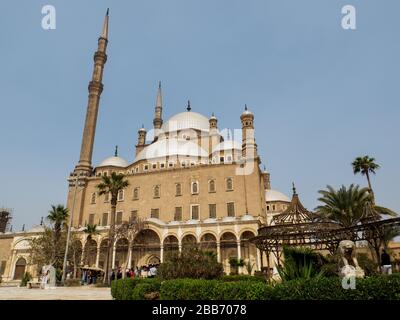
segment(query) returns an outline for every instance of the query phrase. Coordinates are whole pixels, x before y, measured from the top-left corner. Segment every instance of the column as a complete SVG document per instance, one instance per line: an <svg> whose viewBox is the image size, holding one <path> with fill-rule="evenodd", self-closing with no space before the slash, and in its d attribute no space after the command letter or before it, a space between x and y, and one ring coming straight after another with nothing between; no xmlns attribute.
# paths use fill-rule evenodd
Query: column
<svg viewBox="0 0 400 320"><path fill-rule="evenodd" d="M261 259L260 250L258 249L256 249L257 259L257 264L256 268L259 272L261 269Z"/></svg>
<svg viewBox="0 0 400 320"><path fill-rule="evenodd" d="M132 254L132 250L131 243L129 243L128 250L128 259L127 268L130 269L131 269L132 265L131 267Z"/></svg>
<svg viewBox="0 0 400 320"><path fill-rule="evenodd" d="M96 268L99 268L99 264L100 252L100 242L99 240L97 245L96 260Z"/></svg>
<svg viewBox="0 0 400 320"><path fill-rule="evenodd" d="M116 247L115 242L113 246L112 261L112 267L114 270L115 266L116 250Z"/></svg>
<svg viewBox="0 0 400 320"><path fill-rule="evenodd" d="M179 252L182 252L182 245L180 241L178 245L179 249Z"/></svg>
<svg viewBox="0 0 400 320"><path fill-rule="evenodd" d="M241 245L240 241L241 240L237 241L237 252L238 260L242 259L241 258ZM242 272L242 267L238 267L238 273L241 274Z"/></svg>
<svg viewBox="0 0 400 320"><path fill-rule="evenodd" d="M164 249L163 245L161 245L160 250L160 262L162 263L164 259Z"/></svg>
<svg viewBox="0 0 400 320"><path fill-rule="evenodd" d="M221 252L220 247L220 243L219 241L216 243L217 247L217 260L220 264L221 262Z"/></svg>

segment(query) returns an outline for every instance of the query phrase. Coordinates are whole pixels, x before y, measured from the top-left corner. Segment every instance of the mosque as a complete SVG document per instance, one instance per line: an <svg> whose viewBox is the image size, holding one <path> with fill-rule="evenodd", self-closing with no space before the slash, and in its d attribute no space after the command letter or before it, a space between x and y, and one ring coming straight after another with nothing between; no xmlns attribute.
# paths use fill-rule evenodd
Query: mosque
<svg viewBox="0 0 400 320"><path fill-rule="evenodd" d="M109 16L107 12L94 57L94 71L88 88L89 95L79 161L68 179L69 186L67 198L67 206L72 217L72 231L76 236L75 240L81 249L81 265L104 269L105 263L110 219L110 195L100 195L97 187L103 176L109 176L112 172L123 173L130 185L119 193L115 220L117 227L138 219L143 220L145 228L135 234L125 234L116 238L112 258L113 267L131 267L162 262L169 251L179 251L189 246L197 246L215 251L218 261L223 264L225 272L230 273L229 259L233 258L242 259L253 266L252 273L262 268L266 260L249 240L256 235L259 227L270 223L274 215L284 212L290 205L291 200L281 192L271 189L269 173L262 169L254 132L255 116L246 105L242 113L238 114L239 134L224 133L219 129L218 120L214 114L207 116L193 111L189 101L185 110L164 121L161 82L157 89L152 128L148 131L143 127L139 129L133 159L127 160L119 156L117 147L114 154L93 167L92 157L100 99L103 89L102 78L107 56ZM38 236L44 231L42 224L26 231L0 233L0 275L4 281L19 280L26 271L36 274L36 267L29 264L29 238ZM97 225L98 234L89 239L83 231L87 225ZM247 273L246 267L239 272Z"/></svg>

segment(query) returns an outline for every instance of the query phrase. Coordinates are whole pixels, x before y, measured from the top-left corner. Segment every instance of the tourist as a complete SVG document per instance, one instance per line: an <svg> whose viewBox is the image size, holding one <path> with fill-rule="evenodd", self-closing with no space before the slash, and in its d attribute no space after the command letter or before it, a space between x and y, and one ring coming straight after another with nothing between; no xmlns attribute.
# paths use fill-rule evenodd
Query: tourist
<svg viewBox="0 0 400 320"><path fill-rule="evenodd" d="M121 279L122 277L122 271L120 266L118 269L117 275L117 279Z"/></svg>
<svg viewBox="0 0 400 320"><path fill-rule="evenodd" d="M155 265L151 265L149 272L150 270L150 277L153 278L156 276L157 270Z"/></svg>
<svg viewBox="0 0 400 320"><path fill-rule="evenodd" d="M386 251L385 249L382 250L381 259L381 270L383 274L392 274L392 268L390 256Z"/></svg>
<svg viewBox="0 0 400 320"><path fill-rule="evenodd" d="M113 268L112 270L111 277L111 281L115 280L115 272Z"/></svg>
<svg viewBox="0 0 400 320"><path fill-rule="evenodd" d="M126 278L130 278L130 271L127 267L126 271L125 276L126 274Z"/></svg>

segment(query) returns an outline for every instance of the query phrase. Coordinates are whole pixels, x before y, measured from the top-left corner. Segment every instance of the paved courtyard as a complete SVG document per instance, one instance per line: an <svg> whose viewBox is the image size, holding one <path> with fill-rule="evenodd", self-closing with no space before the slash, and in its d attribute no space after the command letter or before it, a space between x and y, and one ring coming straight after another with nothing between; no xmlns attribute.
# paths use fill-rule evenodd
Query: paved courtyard
<svg viewBox="0 0 400 320"><path fill-rule="evenodd" d="M37 288L31 289L16 287L0 287L0 300L112 300L111 294L109 288L99 288L84 286L82 287L59 287L52 289L39 289Z"/></svg>

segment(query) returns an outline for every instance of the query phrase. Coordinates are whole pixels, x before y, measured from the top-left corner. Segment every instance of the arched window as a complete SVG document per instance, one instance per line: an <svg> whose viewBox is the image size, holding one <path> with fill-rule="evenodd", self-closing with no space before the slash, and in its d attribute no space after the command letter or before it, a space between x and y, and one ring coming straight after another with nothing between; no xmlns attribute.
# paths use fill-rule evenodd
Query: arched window
<svg viewBox="0 0 400 320"><path fill-rule="evenodd" d="M198 182L196 181L197 182L192 182L192 194L198 194Z"/></svg>
<svg viewBox="0 0 400 320"><path fill-rule="evenodd" d="M123 201L124 199L124 190L120 190L118 193L118 201Z"/></svg>
<svg viewBox="0 0 400 320"><path fill-rule="evenodd" d="M133 200L138 200L139 198L139 189L137 186L135 189L134 187L133 194Z"/></svg>
<svg viewBox="0 0 400 320"><path fill-rule="evenodd" d="M91 198L91 204L95 204L96 202L96 193L92 193Z"/></svg>
<svg viewBox="0 0 400 320"><path fill-rule="evenodd" d="M158 185L157 184L154 188L154 198L160 198L160 186Z"/></svg>
<svg viewBox="0 0 400 320"><path fill-rule="evenodd" d="M182 190L181 185L180 183L176 183L176 196L181 196L182 194Z"/></svg>
<svg viewBox="0 0 400 320"><path fill-rule="evenodd" d="M209 183L209 192L214 192L216 191L215 184L215 180L210 180Z"/></svg>
<svg viewBox="0 0 400 320"><path fill-rule="evenodd" d="M226 190L229 191L233 190L233 179L231 178L227 178L226 181Z"/></svg>

